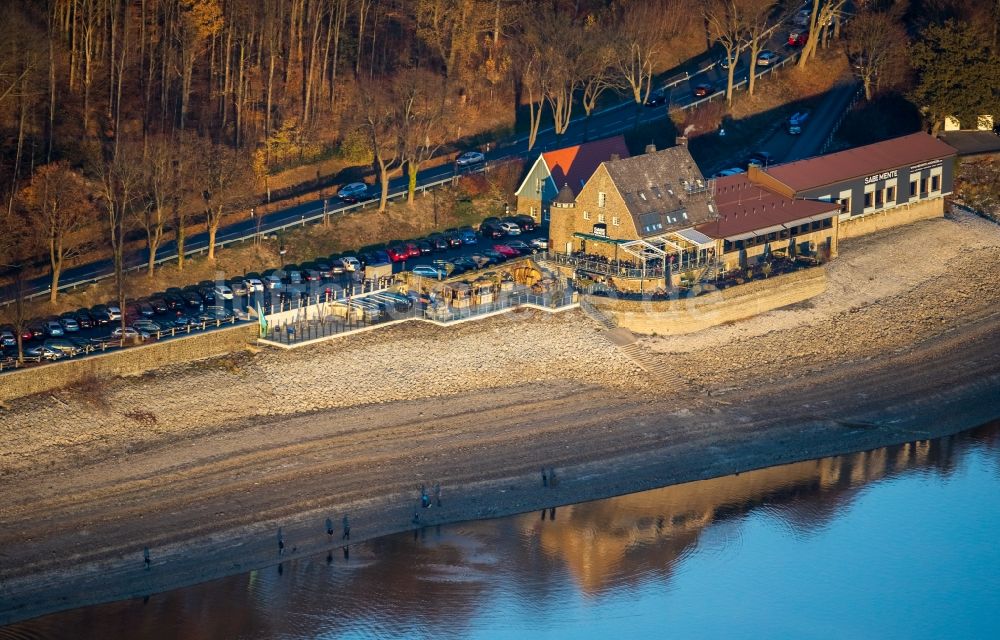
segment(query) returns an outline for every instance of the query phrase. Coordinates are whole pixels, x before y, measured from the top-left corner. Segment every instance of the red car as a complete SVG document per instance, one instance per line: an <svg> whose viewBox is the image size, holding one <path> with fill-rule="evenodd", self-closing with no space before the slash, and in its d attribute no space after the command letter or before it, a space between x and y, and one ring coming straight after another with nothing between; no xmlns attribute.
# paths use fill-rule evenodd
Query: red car
<svg viewBox="0 0 1000 640"><path fill-rule="evenodd" d="M694 89L694 95L697 97L704 97L708 96L711 91L712 87L710 85L702 83L704 84L698 84Z"/></svg>
<svg viewBox="0 0 1000 640"><path fill-rule="evenodd" d="M507 245L501 244L495 244L493 249L507 258L512 258L521 255L519 251Z"/></svg>
<svg viewBox="0 0 1000 640"><path fill-rule="evenodd" d="M419 246L415 243L407 243L405 247L407 258L421 257L422 253Z"/></svg>
<svg viewBox="0 0 1000 640"><path fill-rule="evenodd" d="M804 31L793 31L789 33L787 44L793 47L800 47L805 45L808 37L808 33Z"/></svg>
<svg viewBox="0 0 1000 640"><path fill-rule="evenodd" d="M409 258L409 251L403 245L396 245L388 248L386 251L389 257L392 262L402 262Z"/></svg>

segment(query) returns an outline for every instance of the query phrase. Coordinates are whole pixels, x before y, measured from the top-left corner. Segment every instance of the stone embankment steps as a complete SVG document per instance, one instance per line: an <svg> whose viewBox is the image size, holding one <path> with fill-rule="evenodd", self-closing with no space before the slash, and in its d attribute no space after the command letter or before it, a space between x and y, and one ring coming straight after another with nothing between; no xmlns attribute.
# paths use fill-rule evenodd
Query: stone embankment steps
<svg viewBox="0 0 1000 640"><path fill-rule="evenodd" d="M614 328L602 332L602 336L609 342L619 348L620 351L658 382L661 389L672 390L679 390L684 386L684 382L663 357L638 344L635 336L627 328Z"/></svg>
<svg viewBox="0 0 1000 640"><path fill-rule="evenodd" d="M611 330L615 329L617 325L613 319L589 303L585 298L581 296L579 304L581 309L596 322L606 329Z"/></svg>

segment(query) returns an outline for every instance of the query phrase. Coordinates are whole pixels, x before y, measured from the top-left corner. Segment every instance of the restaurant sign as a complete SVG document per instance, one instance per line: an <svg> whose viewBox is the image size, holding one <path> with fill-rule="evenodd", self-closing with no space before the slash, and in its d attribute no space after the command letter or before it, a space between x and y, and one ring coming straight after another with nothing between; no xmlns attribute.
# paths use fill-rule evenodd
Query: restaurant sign
<svg viewBox="0 0 1000 640"><path fill-rule="evenodd" d="M864 182L866 185L893 178L896 178L898 174L898 170L893 170L881 173L872 175L865 178Z"/></svg>

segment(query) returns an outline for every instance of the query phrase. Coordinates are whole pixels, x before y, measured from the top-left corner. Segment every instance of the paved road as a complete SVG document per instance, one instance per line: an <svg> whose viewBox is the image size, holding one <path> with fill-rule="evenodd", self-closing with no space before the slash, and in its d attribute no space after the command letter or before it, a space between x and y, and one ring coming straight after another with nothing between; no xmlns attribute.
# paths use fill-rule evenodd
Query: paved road
<svg viewBox="0 0 1000 640"><path fill-rule="evenodd" d="M566 134L558 137L551 128L540 131L533 149L529 153L526 136L521 136L486 150L487 166L509 158L529 158L542 151L578 144L586 139L598 139L631 130L637 119L642 125L664 119L668 116L669 108L690 104L694 101L693 87L707 78L709 83L718 83L725 71L712 63L719 55L714 52L708 52L667 73L659 86L673 79L676 84L670 91L669 107L637 108L634 102L623 102L593 114L585 139L582 116L576 118ZM266 233L326 212L336 214L352 207L332 198L315 200L264 215L262 220L246 219L220 229L216 239L217 244L226 244L257 232ZM113 275L113 265L110 258L66 269L61 276L61 289L85 284ZM456 168L450 164L420 171L417 186L432 184L456 174ZM185 254L196 253L207 249L209 235L205 232L189 236L185 245ZM126 270L142 268L148 261L148 251L143 249L125 256ZM27 283L28 296L49 292L50 277L34 278ZM170 240L162 245L157 254L159 262L176 258L176 241ZM389 196L398 196L406 192L406 177L399 177L390 182ZM787 36L786 29L778 27L773 37L775 50ZM10 301L11 296L5 291L0 297L0 305Z"/></svg>

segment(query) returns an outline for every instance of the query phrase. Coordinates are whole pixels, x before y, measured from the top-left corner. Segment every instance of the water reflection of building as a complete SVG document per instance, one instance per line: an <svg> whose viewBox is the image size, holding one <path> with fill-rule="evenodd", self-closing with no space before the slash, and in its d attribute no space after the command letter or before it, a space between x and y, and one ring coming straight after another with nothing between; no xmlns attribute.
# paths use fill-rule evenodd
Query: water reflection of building
<svg viewBox="0 0 1000 640"><path fill-rule="evenodd" d="M555 522L543 521L536 515L519 517L524 538L536 538L543 553L564 563L585 594L625 584L648 573L649 566L658 566L667 574L710 524L739 517L765 504L769 513L786 521L793 530L804 534L824 526L846 507L860 487L907 469L926 468L948 473L954 466L952 439L921 441L859 453L786 465L561 508Z"/></svg>

